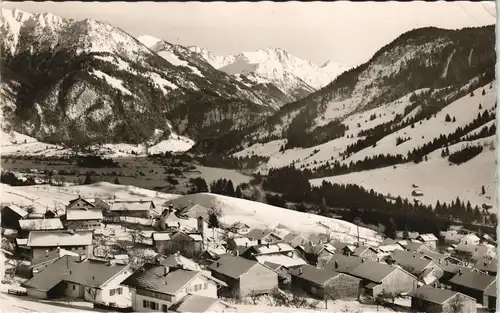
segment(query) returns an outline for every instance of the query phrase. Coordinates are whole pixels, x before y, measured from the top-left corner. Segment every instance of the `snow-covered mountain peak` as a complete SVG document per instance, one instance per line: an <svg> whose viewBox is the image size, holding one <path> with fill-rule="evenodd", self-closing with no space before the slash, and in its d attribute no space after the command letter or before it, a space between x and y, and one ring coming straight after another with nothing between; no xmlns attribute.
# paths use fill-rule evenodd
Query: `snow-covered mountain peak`
<svg viewBox="0 0 500 313"><path fill-rule="evenodd" d="M291 54L283 48L270 47L224 56L218 56L207 49L195 46L189 46L190 50L199 54L214 67L231 75L244 75L256 83L268 82L272 83L285 93L294 98L299 98L328 84L345 69L339 66L329 66L325 68L321 68L309 60L302 59Z"/></svg>

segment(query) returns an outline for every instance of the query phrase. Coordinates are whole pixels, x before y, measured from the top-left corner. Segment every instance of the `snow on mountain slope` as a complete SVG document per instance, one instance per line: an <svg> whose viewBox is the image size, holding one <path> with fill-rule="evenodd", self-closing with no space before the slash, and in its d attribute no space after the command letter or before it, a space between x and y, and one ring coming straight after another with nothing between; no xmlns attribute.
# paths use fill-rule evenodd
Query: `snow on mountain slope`
<svg viewBox="0 0 500 313"><path fill-rule="evenodd" d="M203 193L184 196L171 200L174 205L188 205L191 201L207 208L214 206L221 208L223 214L220 221L229 224L240 222L245 223L252 227L261 228L275 228L279 223L293 231L300 232L305 234L320 233L325 233L326 229L321 224L329 226L333 237L350 242L354 242L356 235L356 225L342 220L334 219L312 214L289 210L258 202L207 193ZM378 242L379 237L375 231L360 227L360 237L368 240L372 242ZM197 216L201 215L206 217L207 211L189 212L193 216Z"/></svg>
<svg viewBox="0 0 500 313"><path fill-rule="evenodd" d="M471 144L479 143L486 147L479 155L460 165L450 165L447 159L440 157L440 149L428 155L428 161L417 164L411 163L354 173L311 180L311 184L315 186L321 185L323 180L333 183L346 184L356 184L383 194L392 196L420 200L423 204L435 205L437 201L449 203L459 197L464 201L470 201L473 206L477 205L481 207L485 203L492 204L496 209L497 180L495 176L496 160L496 136L492 136L471 142ZM423 196L412 197L413 184L419 185L417 189L423 192ZM465 143L461 142L449 147L450 154L463 147ZM481 188L484 184L487 194L481 196Z"/></svg>
<svg viewBox="0 0 500 313"><path fill-rule="evenodd" d="M420 147L426 143L431 141L441 135L448 135L454 132L459 127L463 127L470 123L477 117L478 113L482 113L486 110L494 112L493 106L496 100L496 88L488 89L488 84L473 91L475 96L467 95L450 104L436 114L436 116L427 120L425 119L419 123L415 123L413 127L409 126L391 134L378 141L375 147L371 147L354 154L345 161L346 162L362 160L367 157L382 154L390 154L394 155L399 154L405 155L414 148ZM396 137L405 138L410 137L410 139L396 146ZM446 115L456 118L456 122L445 122ZM481 95L484 89L486 95ZM483 106L479 111L479 104Z"/></svg>
<svg viewBox="0 0 500 313"><path fill-rule="evenodd" d="M138 40L144 45L149 48L153 46L159 42L163 40L149 35L144 35L142 36L137 37L137 41Z"/></svg>

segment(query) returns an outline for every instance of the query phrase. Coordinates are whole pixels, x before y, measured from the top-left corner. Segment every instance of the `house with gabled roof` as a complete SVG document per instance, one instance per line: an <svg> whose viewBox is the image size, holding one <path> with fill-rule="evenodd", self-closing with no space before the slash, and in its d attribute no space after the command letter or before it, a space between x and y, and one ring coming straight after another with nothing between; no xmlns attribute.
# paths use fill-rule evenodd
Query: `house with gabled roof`
<svg viewBox="0 0 500 313"><path fill-rule="evenodd" d="M14 204L9 204L3 206L1 210L1 226L4 230L5 228L9 229L18 230L19 228L19 221L27 216L29 213L25 210L18 206Z"/></svg>
<svg viewBox="0 0 500 313"><path fill-rule="evenodd" d="M114 214L120 216L126 216L142 218L149 218L151 215L151 210L156 208L153 201L144 201L115 201L111 204L109 209L109 213Z"/></svg>
<svg viewBox="0 0 500 313"><path fill-rule="evenodd" d="M306 264L308 263L301 254L296 250L288 244L279 242L280 243L271 243L253 246L245 250L245 251L241 256L248 259L255 260L261 263L270 262L274 263L279 264L289 269Z"/></svg>
<svg viewBox="0 0 500 313"><path fill-rule="evenodd" d="M227 227L226 229L234 233L241 234L246 234L250 231L251 227L247 224L240 222L235 222Z"/></svg>
<svg viewBox="0 0 500 313"><path fill-rule="evenodd" d="M369 261L365 261L350 271L349 272L350 275L361 278L364 291L370 296L375 297L383 292L397 294L410 292L414 290L418 287L418 278L400 267L395 267L385 264Z"/></svg>
<svg viewBox="0 0 500 313"><path fill-rule="evenodd" d="M79 298L92 303L109 306L113 305L117 307L130 307L130 300L129 291L126 286L121 285L121 282L132 273L128 265L122 265L88 259L83 256L73 256L65 255L48 265L31 279L21 285L27 289L28 296L40 299L49 299L63 297Z"/></svg>
<svg viewBox="0 0 500 313"><path fill-rule="evenodd" d="M238 256L225 255L208 267L213 276L225 282L227 287L220 290L220 295L225 295L235 297L246 297L253 293L258 294L264 294L269 292L278 286L278 274L270 268L265 265L253 260L249 260Z"/></svg>
<svg viewBox="0 0 500 313"><path fill-rule="evenodd" d="M297 246L296 249L302 254L309 264L316 266L322 267L336 254L335 250L327 248L322 244L317 244L315 245Z"/></svg>
<svg viewBox="0 0 500 313"><path fill-rule="evenodd" d="M433 234L431 233L427 233L429 234L421 234L415 239L422 242L424 242L422 243L430 248L435 250L437 245L438 238Z"/></svg>
<svg viewBox="0 0 500 313"><path fill-rule="evenodd" d="M162 241L162 245L161 247L156 244L159 240L155 240L155 248L158 253L166 254L170 254L178 252L189 258L194 258L199 256L204 251L203 242L203 238L202 234L198 233L190 233L181 231L177 231L169 235L170 239L168 240Z"/></svg>
<svg viewBox="0 0 500 313"><path fill-rule="evenodd" d="M102 219L103 219L102 209L98 208L91 202L79 196L79 197L75 199L70 201L66 208L64 219L66 223L67 228L77 230L93 229L100 228Z"/></svg>
<svg viewBox="0 0 500 313"><path fill-rule="evenodd" d="M37 274L49 265L53 263L63 256L67 255L79 257L78 253L62 249L58 247L54 250L50 251L46 254L40 255L36 258L31 260L30 268L32 275Z"/></svg>
<svg viewBox="0 0 500 313"><path fill-rule="evenodd" d="M132 307L135 312L142 312L161 311L166 312L174 305L180 302L187 296L191 294L204 296L213 298L217 298L217 289L225 283L213 277L209 273L202 271L185 269L181 266L176 266L160 265L147 263L142 266L126 279L122 283L130 288L132 296Z"/></svg>
<svg viewBox="0 0 500 313"><path fill-rule="evenodd" d="M461 271L451 279L450 279L448 283L454 291L460 292L476 299L477 302L487 306L484 302L484 298L486 290L492 285L496 285L496 277L485 274L477 271L471 270L464 270L466 271Z"/></svg>
<svg viewBox="0 0 500 313"><path fill-rule="evenodd" d="M359 246L354 249L352 256L356 256L362 258L366 260L375 261L375 262L379 260L379 252L374 248L370 246Z"/></svg>
<svg viewBox="0 0 500 313"><path fill-rule="evenodd" d="M328 292L329 288L333 288L338 299L353 299L359 296L360 285L361 279L352 276L347 274L337 272L322 268L318 268L311 265L305 265L290 271L292 280L291 283L292 288L300 289L305 291L320 299L324 299Z"/></svg>
<svg viewBox="0 0 500 313"><path fill-rule="evenodd" d="M305 246L312 245L312 242L301 234L299 233L295 233L291 232L284 236L283 241L284 242L291 245L292 247L297 248L297 246Z"/></svg>
<svg viewBox="0 0 500 313"><path fill-rule="evenodd" d="M411 309L418 312L429 312L458 313L473 313L477 312L476 300L464 294L458 292L445 289L440 289L429 286L422 286L410 293L411 299Z"/></svg>
<svg viewBox="0 0 500 313"><path fill-rule="evenodd" d="M31 259L37 259L51 251L55 250L59 247L69 251L88 256L92 254L92 248L93 232L89 230L85 231L58 230L54 231L31 231L28 236L27 245L31 250Z"/></svg>
<svg viewBox="0 0 500 313"><path fill-rule="evenodd" d="M271 230L265 230L254 228L256 229L252 229L244 236L246 237L252 241L257 241L259 245L260 244L265 243L271 243L276 242L282 240L282 238L276 234Z"/></svg>
<svg viewBox="0 0 500 313"><path fill-rule="evenodd" d="M418 278L421 284L428 285L438 281L444 274L444 269L432 260L425 258L417 252L403 251L395 251L389 258L391 264L395 264L400 266L404 269Z"/></svg>
<svg viewBox="0 0 500 313"><path fill-rule="evenodd" d="M497 252L495 247L483 245L467 244L461 241L456 247L454 251L457 256L461 256L474 263L480 259L484 257L496 257Z"/></svg>

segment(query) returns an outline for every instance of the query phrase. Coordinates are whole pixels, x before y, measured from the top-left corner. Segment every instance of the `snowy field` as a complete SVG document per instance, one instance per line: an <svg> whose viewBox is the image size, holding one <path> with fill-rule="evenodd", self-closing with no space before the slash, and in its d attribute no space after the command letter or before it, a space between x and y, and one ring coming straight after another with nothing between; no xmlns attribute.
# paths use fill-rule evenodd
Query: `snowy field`
<svg viewBox="0 0 500 313"><path fill-rule="evenodd" d="M315 234L332 232L332 236L339 240L352 242L356 239L356 225L342 220L329 218L322 216L290 210L258 202L207 193L200 194L188 195L174 199L169 202L175 205L187 205L190 203L196 203L201 205L206 208L216 207L222 209L223 215L220 220L225 223L230 224L237 222L245 223L254 228L275 229L279 223L294 232L301 232L305 234ZM360 228L360 237L376 245L379 241L376 232L365 228ZM189 212L194 216L203 216L207 217L206 211Z"/></svg>
<svg viewBox="0 0 500 313"><path fill-rule="evenodd" d="M315 186L321 185L323 179L332 183L347 183L356 184L383 194L405 198L420 200L422 203L435 205L438 200L449 203L459 197L464 201L470 201L473 206L480 206L485 203L492 204L494 209L492 211L496 212L496 202L497 182L495 170L496 166L496 151L491 151L489 145L494 147L496 140L494 136L476 141L486 146L481 154L458 166L450 164L447 159L441 157L441 148L428 155L428 160L418 164L410 163L343 175L311 180L311 184ZM423 196L412 197L413 184L419 185L417 189L423 192ZM449 147L450 154L461 147L463 142ZM486 195L481 195L481 188L484 184Z"/></svg>

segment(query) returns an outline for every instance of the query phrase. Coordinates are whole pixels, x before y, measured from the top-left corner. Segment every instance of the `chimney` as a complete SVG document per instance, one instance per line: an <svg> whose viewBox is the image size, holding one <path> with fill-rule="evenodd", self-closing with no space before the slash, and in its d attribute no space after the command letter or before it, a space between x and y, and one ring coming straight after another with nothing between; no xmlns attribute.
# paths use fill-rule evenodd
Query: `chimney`
<svg viewBox="0 0 500 313"><path fill-rule="evenodd" d="M303 270L301 266L299 269L299 275L303 274Z"/></svg>
<svg viewBox="0 0 500 313"><path fill-rule="evenodd" d="M80 254L79 257L79 261L81 262L85 260L85 255L84 254Z"/></svg>
<svg viewBox="0 0 500 313"><path fill-rule="evenodd" d="M248 242L246 242L245 245L245 247L248 247Z"/></svg>
<svg viewBox="0 0 500 313"><path fill-rule="evenodd" d="M336 270L338 267L338 263L339 262L335 261L335 266Z"/></svg>
<svg viewBox="0 0 500 313"><path fill-rule="evenodd" d="M111 260L109 260L111 259L107 260L107 266L111 266L112 264L111 265Z"/></svg>
<svg viewBox="0 0 500 313"><path fill-rule="evenodd" d="M458 274L461 275L462 275L462 269L459 269Z"/></svg>
<svg viewBox="0 0 500 313"><path fill-rule="evenodd" d="M261 239L258 239L257 242L258 245L261 245L262 243Z"/></svg>
<svg viewBox="0 0 500 313"><path fill-rule="evenodd" d="M239 251L237 250L235 250L235 256L239 256Z"/></svg>
<svg viewBox="0 0 500 313"><path fill-rule="evenodd" d="M266 246L269 250L269 243L266 243Z"/></svg>
<svg viewBox="0 0 500 313"><path fill-rule="evenodd" d="M167 266L163 266L163 276L167 276L169 272L169 267Z"/></svg>
<svg viewBox="0 0 500 313"><path fill-rule="evenodd" d="M220 267L220 262L216 262L216 267Z"/></svg>
<svg viewBox="0 0 500 313"><path fill-rule="evenodd" d="M365 261L364 257L363 259L362 257L361 262L364 263Z"/></svg>

